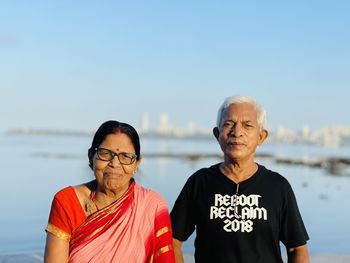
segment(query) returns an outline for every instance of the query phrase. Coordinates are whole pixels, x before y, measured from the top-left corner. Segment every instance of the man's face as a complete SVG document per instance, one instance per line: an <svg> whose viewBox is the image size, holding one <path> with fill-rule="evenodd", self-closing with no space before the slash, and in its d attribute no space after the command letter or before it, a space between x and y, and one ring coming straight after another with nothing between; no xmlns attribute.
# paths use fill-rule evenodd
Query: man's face
<svg viewBox="0 0 350 263"><path fill-rule="evenodd" d="M257 146L263 143L267 135L267 131L261 129L257 120L257 111L253 106L247 103L240 103L236 104L231 104L223 113L221 122L218 128L219 133L217 137L218 141L223 152L224 152L225 158L236 161L250 160L254 161L255 153Z"/></svg>

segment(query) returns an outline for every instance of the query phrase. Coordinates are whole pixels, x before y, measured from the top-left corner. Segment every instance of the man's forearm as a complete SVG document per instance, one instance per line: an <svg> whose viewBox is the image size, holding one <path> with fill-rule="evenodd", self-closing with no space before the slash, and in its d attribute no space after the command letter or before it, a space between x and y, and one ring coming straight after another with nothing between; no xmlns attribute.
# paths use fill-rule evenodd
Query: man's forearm
<svg viewBox="0 0 350 263"><path fill-rule="evenodd" d="M182 249L182 242L176 239L173 239L173 243L175 258L176 263L184 263L184 259Z"/></svg>
<svg viewBox="0 0 350 263"><path fill-rule="evenodd" d="M302 245L304 246L301 246L293 248L289 248L287 252L288 256L288 263L310 263L310 260L307 245Z"/></svg>

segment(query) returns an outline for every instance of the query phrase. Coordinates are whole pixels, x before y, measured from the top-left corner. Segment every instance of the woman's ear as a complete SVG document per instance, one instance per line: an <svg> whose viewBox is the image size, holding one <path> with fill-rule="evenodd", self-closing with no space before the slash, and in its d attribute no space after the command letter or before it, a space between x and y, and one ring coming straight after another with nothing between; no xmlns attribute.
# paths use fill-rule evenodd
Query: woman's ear
<svg viewBox="0 0 350 263"><path fill-rule="evenodd" d="M218 127L214 127L213 130L213 134L218 141L219 139L219 131Z"/></svg>
<svg viewBox="0 0 350 263"><path fill-rule="evenodd" d="M136 174L137 171L140 164L141 164L142 158L141 156L140 159L136 160L135 164L136 164L135 170L134 170L133 174Z"/></svg>
<svg viewBox="0 0 350 263"><path fill-rule="evenodd" d="M94 152L92 148L89 148L88 152L89 166L93 171L93 162Z"/></svg>
<svg viewBox="0 0 350 263"><path fill-rule="evenodd" d="M141 163L143 158L141 157L137 160L136 161L136 166L138 167Z"/></svg>

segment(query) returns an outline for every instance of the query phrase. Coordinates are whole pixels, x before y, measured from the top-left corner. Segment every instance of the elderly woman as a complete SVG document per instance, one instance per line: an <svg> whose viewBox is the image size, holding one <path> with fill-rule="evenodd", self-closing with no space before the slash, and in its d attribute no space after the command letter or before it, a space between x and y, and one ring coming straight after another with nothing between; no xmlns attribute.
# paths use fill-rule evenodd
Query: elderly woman
<svg viewBox="0 0 350 263"><path fill-rule="evenodd" d="M128 124L115 121L107 121L100 126L93 139L91 147L88 151L89 165L94 172L95 180L74 187L68 186L57 193L53 200L48 225L46 229L47 235L45 254L45 262L168 262L174 262L174 254L172 246L172 233L168 210L166 203L160 195L137 184L133 178L141 161L139 136L134 128Z"/></svg>

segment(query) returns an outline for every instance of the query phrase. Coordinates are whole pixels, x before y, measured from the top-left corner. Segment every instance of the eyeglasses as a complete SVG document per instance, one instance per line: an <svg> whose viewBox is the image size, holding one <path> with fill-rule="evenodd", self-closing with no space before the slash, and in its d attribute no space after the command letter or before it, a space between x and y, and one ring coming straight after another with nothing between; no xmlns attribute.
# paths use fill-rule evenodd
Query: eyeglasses
<svg viewBox="0 0 350 263"><path fill-rule="evenodd" d="M96 152L97 152L97 156L100 160L105 161L111 161L113 160L115 156L117 156L120 163L126 165L130 165L136 161L137 155L132 153L123 152L119 153L117 153L108 149L102 148L95 148Z"/></svg>

